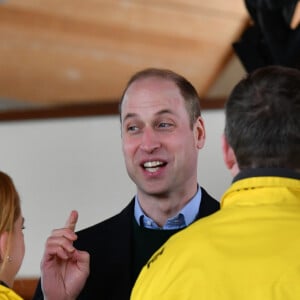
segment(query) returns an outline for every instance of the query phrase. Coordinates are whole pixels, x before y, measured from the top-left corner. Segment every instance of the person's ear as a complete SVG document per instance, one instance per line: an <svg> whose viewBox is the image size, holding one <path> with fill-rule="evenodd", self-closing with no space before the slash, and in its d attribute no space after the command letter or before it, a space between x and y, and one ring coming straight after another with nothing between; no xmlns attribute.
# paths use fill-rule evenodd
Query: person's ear
<svg viewBox="0 0 300 300"><path fill-rule="evenodd" d="M196 122L194 126L194 133L196 146L198 149L202 149L205 143L206 136L204 122L202 118L200 117L199 117Z"/></svg>
<svg viewBox="0 0 300 300"><path fill-rule="evenodd" d="M233 150L229 144L224 134L222 135L222 139L221 141L222 145L223 159L227 168L229 169L232 175L233 176L237 175L237 174L239 171L239 169L235 154Z"/></svg>
<svg viewBox="0 0 300 300"><path fill-rule="evenodd" d="M4 231L4 232L0 234L0 262L4 261L5 260L5 256L7 249L8 243L7 245L8 241L8 235L9 235L7 231Z"/></svg>

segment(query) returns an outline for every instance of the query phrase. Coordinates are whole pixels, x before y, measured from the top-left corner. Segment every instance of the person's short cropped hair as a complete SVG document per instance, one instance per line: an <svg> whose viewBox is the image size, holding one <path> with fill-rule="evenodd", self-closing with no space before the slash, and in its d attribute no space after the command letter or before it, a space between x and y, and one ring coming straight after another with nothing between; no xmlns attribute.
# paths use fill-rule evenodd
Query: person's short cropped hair
<svg viewBox="0 0 300 300"><path fill-rule="evenodd" d="M294 169L300 169L300 133L299 129L300 117L300 71L296 69L277 66L268 66L270 67L261 68L247 76L236 85L229 97L226 107L226 117L225 134L228 142L233 149L235 153L238 163L240 169L252 168L275 167L284 167Z"/></svg>

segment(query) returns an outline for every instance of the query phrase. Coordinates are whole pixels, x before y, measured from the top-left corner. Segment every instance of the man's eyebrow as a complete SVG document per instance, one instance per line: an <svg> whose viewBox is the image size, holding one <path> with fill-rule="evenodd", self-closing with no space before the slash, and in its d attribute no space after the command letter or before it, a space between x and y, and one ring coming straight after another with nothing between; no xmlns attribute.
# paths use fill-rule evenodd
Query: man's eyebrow
<svg viewBox="0 0 300 300"><path fill-rule="evenodd" d="M160 111L159 110L156 114L155 112L155 115L170 114L174 114L174 112L170 109L164 109Z"/></svg>
<svg viewBox="0 0 300 300"><path fill-rule="evenodd" d="M156 116L160 116L166 114L170 114L174 115L176 114L173 110L169 109L163 109L159 111L154 114ZM123 123L129 119L134 118L139 116L139 115L135 113L130 113L130 112L125 115L123 120L121 120L122 122Z"/></svg>
<svg viewBox="0 0 300 300"><path fill-rule="evenodd" d="M155 113L156 117L157 116L165 114L174 114L174 112L170 109L164 109L162 110L161 110ZM127 113L124 118L123 121L125 121L130 118L136 117L139 115L135 113Z"/></svg>
<svg viewBox="0 0 300 300"><path fill-rule="evenodd" d="M136 113L127 113L124 118L123 121L124 122L128 119L138 116L137 115Z"/></svg>

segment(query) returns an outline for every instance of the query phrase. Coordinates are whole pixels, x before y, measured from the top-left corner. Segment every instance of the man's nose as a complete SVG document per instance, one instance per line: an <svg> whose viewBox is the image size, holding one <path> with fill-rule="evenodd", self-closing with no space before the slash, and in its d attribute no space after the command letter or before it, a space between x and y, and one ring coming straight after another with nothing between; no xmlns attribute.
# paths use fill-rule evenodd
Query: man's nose
<svg viewBox="0 0 300 300"><path fill-rule="evenodd" d="M160 147L161 144L160 143L159 138L157 134L153 129L149 128L145 128L143 133L141 142L140 147L143 151L150 153L151 153Z"/></svg>

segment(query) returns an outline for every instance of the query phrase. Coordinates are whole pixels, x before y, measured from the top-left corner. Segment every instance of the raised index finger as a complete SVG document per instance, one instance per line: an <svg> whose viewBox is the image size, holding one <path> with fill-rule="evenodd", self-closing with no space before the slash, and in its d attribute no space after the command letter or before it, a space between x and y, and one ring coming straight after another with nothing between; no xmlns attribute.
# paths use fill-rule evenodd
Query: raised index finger
<svg viewBox="0 0 300 300"><path fill-rule="evenodd" d="M76 224L78 219L78 212L76 210L72 210L74 211L71 211L70 215L65 225L65 228L68 228L72 230L73 231L75 231Z"/></svg>

